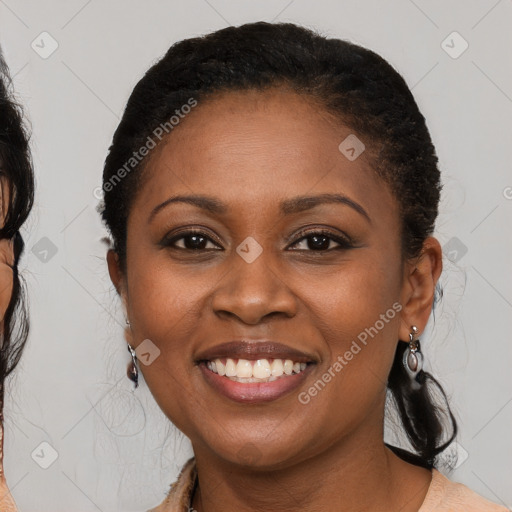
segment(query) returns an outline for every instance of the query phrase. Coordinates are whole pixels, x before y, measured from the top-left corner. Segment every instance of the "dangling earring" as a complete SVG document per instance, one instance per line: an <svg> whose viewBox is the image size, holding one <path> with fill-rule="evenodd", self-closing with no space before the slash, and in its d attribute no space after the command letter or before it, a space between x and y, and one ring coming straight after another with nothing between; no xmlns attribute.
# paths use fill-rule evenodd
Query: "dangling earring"
<svg viewBox="0 0 512 512"><path fill-rule="evenodd" d="M128 342L127 348L131 356L131 360L128 365L127 370L127 375L130 380L134 383L135 390L138 386L138 374L139 374L137 365L137 361L136 352ZM126 323L129 327L130 323L127 319Z"/></svg>
<svg viewBox="0 0 512 512"><path fill-rule="evenodd" d="M417 326L411 326L411 332L409 335L409 344L403 355L403 364L407 373L410 377L412 386L418 390L421 384L417 381L417 377L423 367L423 356L420 350L420 342L417 338L419 332Z"/></svg>

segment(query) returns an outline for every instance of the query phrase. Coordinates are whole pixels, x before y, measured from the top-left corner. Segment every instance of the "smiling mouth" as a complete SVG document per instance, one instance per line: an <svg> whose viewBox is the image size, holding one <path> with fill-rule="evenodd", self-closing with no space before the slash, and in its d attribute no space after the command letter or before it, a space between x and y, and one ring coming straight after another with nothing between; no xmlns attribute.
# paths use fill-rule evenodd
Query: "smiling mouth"
<svg viewBox="0 0 512 512"><path fill-rule="evenodd" d="M290 359L280 359L276 358L272 359L267 358L254 360L226 358L218 358L203 362L211 372L235 382L244 383L257 383L272 382L279 379L284 379L293 375L299 374L305 370L309 363L294 361Z"/></svg>

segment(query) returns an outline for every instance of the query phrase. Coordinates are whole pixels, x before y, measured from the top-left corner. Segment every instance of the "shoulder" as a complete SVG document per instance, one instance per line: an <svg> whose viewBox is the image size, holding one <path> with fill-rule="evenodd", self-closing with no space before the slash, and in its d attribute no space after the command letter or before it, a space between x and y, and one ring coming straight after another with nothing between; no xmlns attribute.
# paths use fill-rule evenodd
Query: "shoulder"
<svg viewBox="0 0 512 512"><path fill-rule="evenodd" d="M507 508L487 500L461 483L451 481L447 477L437 470L433 468L432 473L432 480L423 504L419 512L502 512L509 512Z"/></svg>
<svg viewBox="0 0 512 512"><path fill-rule="evenodd" d="M167 496L161 504L147 512L175 512L190 511L190 501L196 481L197 475L194 456L192 457L183 466L177 480L173 483Z"/></svg>

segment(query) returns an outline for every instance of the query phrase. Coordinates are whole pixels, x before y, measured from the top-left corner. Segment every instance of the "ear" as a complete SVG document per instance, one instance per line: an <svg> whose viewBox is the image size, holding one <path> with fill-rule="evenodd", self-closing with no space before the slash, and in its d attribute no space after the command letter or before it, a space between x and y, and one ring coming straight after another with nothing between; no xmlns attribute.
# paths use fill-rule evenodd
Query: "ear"
<svg viewBox="0 0 512 512"><path fill-rule="evenodd" d="M107 253L107 262L110 278L120 296L123 306L125 317L128 318L127 309L127 296L126 291L125 278L121 270L119 262L119 258L117 254L114 250L110 249ZM124 329L124 336L128 344L134 347L134 343L132 330L128 324Z"/></svg>
<svg viewBox="0 0 512 512"><path fill-rule="evenodd" d="M118 254L113 250L109 249L107 253L107 264L110 278L113 284L123 303L124 309L126 313L126 293L125 278L122 271L120 266Z"/></svg>
<svg viewBox="0 0 512 512"><path fill-rule="evenodd" d="M423 332L430 316L434 299L436 285L442 270L442 249L437 239L429 236L424 242L420 255L404 264L404 273L401 294L401 303L403 307L401 314L401 323L399 331L399 340L408 341L412 325L418 326L419 334Z"/></svg>

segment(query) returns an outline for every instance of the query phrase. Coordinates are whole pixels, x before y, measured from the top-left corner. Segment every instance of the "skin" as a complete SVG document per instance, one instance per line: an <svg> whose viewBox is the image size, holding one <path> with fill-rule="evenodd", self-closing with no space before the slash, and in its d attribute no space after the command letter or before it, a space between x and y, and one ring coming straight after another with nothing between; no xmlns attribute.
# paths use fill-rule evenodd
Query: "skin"
<svg viewBox="0 0 512 512"><path fill-rule="evenodd" d="M162 351L152 364L139 366L154 397L169 419L192 440L200 485L192 504L198 512L271 510L276 511L418 511L431 480L430 471L404 462L383 445L383 424L386 383L398 339L407 340L412 324L422 333L431 312L435 288L442 267L441 248L436 238L426 238L421 256L410 261L401 261L399 205L388 187L373 172L367 158L372 141L364 140L368 150L351 163L337 148L352 131L309 99L281 88L264 92L228 92L200 103L152 154L146 169L146 179L137 194L127 220L127 254L125 274L114 251L107 253L110 276L124 303L132 327L127 336L134 347L148 338ZM238 404L220 395L207 384L194 360L199 352L225 341L242 338L279 340L313 356L318 364L301 388L277 400L262 404ZM371 326L397 301L403 308L306 406L297 401L297 394L308 389L367 327ZM287 216L279 211L281 200L324 193L344 194L364 208L370 220L347 205L330 203ZM148 221L152 209L175 194L204 194L221 200L229 207L224 214L212 214L186 203L172 203ZM167 234L176 235L192 225L202 230L210 240L201 251L173 249L160 244ZM332 240L327 249L313 250L311 240L297 233L302 227L316 233L318 226L328 229L335 236L345 233L356 242L350 249ZM236 247L250 235L264 250L250 265L237 254ZM241 455L252 449L257 451L252 463L245 463ZM181 248L190 238L175 241Z"/></svg>
<svg viewBox="0 0 512 512"><path fill-rule="evenodd" d="M3 332L5 313L9 305L12 296L13 280L12 266L14 263L14 250L12 240L2 239L0 241L0 332ZM15 511L16 508L7 486L3 469L3 435L2 412L0 408L0 509L6 512ZM7 211L9 202L9 192L6 177L0 177L0 225L3 225Z"/></svg>
<svg viewBox="0 0 512 512"><path fill-rule="evenodd" d="M14 250L12 240L2 239L0 242L0 326L1 332L3 332L4 322L3 320L12 296L13 278L12 266L14 263ZM9 192L6 179L3 177L0 178L0 225L3 225L8 206Z"/></svg>

